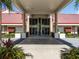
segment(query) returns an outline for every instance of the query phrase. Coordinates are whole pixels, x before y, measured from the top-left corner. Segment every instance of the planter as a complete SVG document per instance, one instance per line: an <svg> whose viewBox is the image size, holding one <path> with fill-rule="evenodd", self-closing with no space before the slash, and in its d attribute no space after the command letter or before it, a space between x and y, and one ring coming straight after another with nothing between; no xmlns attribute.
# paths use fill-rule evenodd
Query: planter
<svg viewBox="0 0 79 59"><path fill-rule="evenodd" d="M60 33L59 37L62 38L66 38L66 34L64 33Z"/></svg>
<svg viewBox="0 0 79 59"><path fill-rule="evenodd" d="M15 38L17 39L21 38L21 33L15 33Z"/></svg>

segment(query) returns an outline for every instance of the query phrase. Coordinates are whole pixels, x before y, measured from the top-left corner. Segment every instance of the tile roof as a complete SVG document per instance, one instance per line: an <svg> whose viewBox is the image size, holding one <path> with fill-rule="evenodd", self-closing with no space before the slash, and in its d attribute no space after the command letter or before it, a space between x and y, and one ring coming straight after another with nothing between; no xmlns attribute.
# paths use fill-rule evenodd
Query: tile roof
<svg viewBox="0 0 79 59"><path fill-rule="evenodd" d="M23 23L22 18L22 14L20 13L13 13L7 14L9 13L3 13L2 16L2 24L22 24ZM58 24L79 24L79 14L58 14Z"/></svg>
<svg viewBox="0 0 79 59"><path fill-rule="evenodd" d="M2 24L22 24L23 23L22 20L22 14L14 13L9 13L11 14L7 13L2 13Z"/></svg>
<svg viewBox="0 0 79 59"><path fill-rule="evenodd" d="M79 14L58 14L58 23L61 24L79 24Z"/></svg>

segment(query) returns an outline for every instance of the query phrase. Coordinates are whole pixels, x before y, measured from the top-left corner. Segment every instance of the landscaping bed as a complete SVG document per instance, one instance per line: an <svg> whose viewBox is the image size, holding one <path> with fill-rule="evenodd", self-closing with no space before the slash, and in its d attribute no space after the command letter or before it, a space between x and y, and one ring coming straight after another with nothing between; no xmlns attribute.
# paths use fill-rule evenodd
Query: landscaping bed
<svg viewBox="0 0 79 59"><path fill-rule="evenodd" d="M65 51L63 54L62 52L61 59L79 59L79 48L73 48L68 51Z"/></svg>

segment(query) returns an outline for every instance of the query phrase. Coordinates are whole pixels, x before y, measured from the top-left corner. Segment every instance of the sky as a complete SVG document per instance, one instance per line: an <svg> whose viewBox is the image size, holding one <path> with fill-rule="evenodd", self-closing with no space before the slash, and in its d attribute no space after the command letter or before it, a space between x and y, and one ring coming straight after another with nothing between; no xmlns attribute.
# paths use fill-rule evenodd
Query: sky
<svg viewBox="0 0 79 59"><path fill-rule="evenodd" d="M64 8L60 11L60 13L69 14L79 14L79 9L78 11L75 7L75 0L74 0L70 3Z"/></svg>
<svg viewBox="0 0 79 59"><path fill-rule="evenodd" d="M75 0L74 0L70 3L64 8L59 11L59 13L70 14L79 14L79 10L76 9L74 5L75 5ZM14 11L19 12L20 8L19 11L13 4L13 9ZM5 7L4 5L3 9Z"/></svg>

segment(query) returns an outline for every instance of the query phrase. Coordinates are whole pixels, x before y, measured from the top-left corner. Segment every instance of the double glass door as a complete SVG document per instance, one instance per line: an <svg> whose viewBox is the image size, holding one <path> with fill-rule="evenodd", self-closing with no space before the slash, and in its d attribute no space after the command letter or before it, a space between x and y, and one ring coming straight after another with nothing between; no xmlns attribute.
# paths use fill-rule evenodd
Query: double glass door
<svg viewBox="0 0 79 59"><path fill-rule="evenodd" d="M44 36L48 36L50 33L50 19L48 18L30 18L30 35L35 36L39 36L43 35Z"/></svg>

